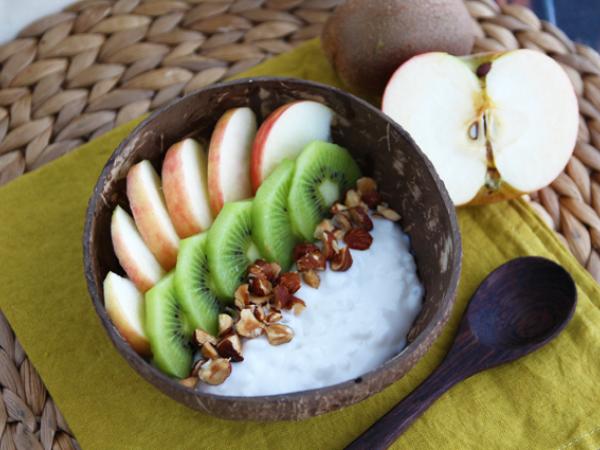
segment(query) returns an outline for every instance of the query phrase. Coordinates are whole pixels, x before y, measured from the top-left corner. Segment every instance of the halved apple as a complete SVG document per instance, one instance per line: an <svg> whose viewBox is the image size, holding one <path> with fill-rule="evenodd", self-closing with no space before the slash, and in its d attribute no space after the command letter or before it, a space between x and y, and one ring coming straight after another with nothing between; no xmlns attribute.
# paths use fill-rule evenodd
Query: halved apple
<svg viewBox="0 0 600 450"><path fill-rule="evenodd" d="M168 271L174 267L176 263L179 242L179 238L167 211L164 197L160 185L160 179L149 161L144 160L131 168L127 176L127 195L136 225L144 241L164 269Z"/></svg>
<svg viewBox="0 0 600 450"><path fill-rule="evenodd" d="M174 226L180 238L185 238L199 233L209 228L212 222L212 215L209 203L207 180L207 155L203 148L195 139L187 138L171 146L167 152L162 167L162 184L167 208Z"/></svg>
<svg viewBox="0 0 600 450"><path fill-rule="evenodd" d="M215 216L219 213L225 202L241 200L252 196L250 181L250 154L257 127L255 113L249 108L243 107L229 110L219 119L212 134L209 148L208 165L208 184L210 205Z"/></svg>
<svg viewBox="0 0 600 450"><path fill-rule="evenodd" d="M382 110L407 130L431 161L448 189L451 198L456 205L479 204L511 198L540 189L553 181L566 166L574 147L578 130L578 103L570 80L559 64L545 54L530 50L517 50L504 53L486 54L460 58L438 52L419 55L406 62L394 73L385 90Z"/></svg>
<svg viewBox="0 0 600 450"><path fill-rule="evenodd" d="M108 272L103 284L105 308L108 314L118 331L137 353L146 356L150 355L150 345L143 326L144 309L144 296L131 281L112 272Z"/></svg>
<svg viewBox="0 0 600 450"><path fill-rule="evenodd" d="M294 159L306 145L315 140L324 141L331 141L331 135L330 129L334 113L329 107L317 102L304 100L286 104L273 111L262 124L257 133L252 149L250 173L254 193L263 181L278 165L283 159Z"/></svg>
<svg viewBox="0 0 600 450"><path fill-rule="evenodd" d="M136 227L134 222L130 215L117 205L113 213L111 221L111 236L114 250L120 264L132 281L141 292L145 292L155 285L164 275L164 270L144 242Z"/></svg>

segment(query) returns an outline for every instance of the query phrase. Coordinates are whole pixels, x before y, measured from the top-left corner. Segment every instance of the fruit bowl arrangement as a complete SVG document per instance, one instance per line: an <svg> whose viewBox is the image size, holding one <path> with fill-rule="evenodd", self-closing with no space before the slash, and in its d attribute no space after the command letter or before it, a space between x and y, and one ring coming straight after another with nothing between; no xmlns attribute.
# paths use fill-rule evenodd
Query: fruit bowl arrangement
<svg viewBox="0 0 600 450"><path fill-rule="evenodd" d="M84 237L84 252L86 277L93 304L113 344L134 369L167 395L195 409L228 419L269 420L300 419L328 412L364 399L400 378L421 358L437 337L448 318L454 299L460 272L461 246L454 208L442 183L427 159L404 130L371 105L345 92L326 86L305 81L273 78L259 78L215 85L189 95L156 112L138 126L114 153L106 165L96 185L88 207ZM262 236L269 235L274 247L257 246L257 254L278 254L286 245L286 234L280 231L266 207L277 200L277 189L257 189L262 182L278 186L289 173L291 162L282 162L273 172L271 151L276 153L278 134L289 136L294 130L274 121L272 116L297 114L297 121L306 120L315 126L313 133L318 136L320 127L330 128L332 144L308 145L296 163L296 167L316 165L314 155L344 147L351 157L349 164L333 157L329 163L338 167L331 179L344 172L358 175L353 162L362 173L376 182L381 200L399 214L399 225L410 238L410 247L424 291L422 309L408 334L408 345L399 353L375 369L357 378L330 386L278 395L226 396L203 392L167 375L177 375L179 361L159 361L163 342L152 333L154 364L146 357L143 342L137 348L130 337L127 341L110 313L112 298L106 287L112 273L135 273L123 265L126 258L115 244L115 229L126 230L131 220L126 211L131 210L142 233L139 212L151 198L130 204L132 198L145 199L134 190L152 184L153 170L162 168L164 193L172 198L186 190L178 186L190 167L203 163L190 157L195 142L207 142L222 134L232 137L224 128L235 122L249 123L248 118L226 116L232 111L250 111L261 126L253 143L261 149L253 151L248 186L233 186L249 194L256 192L254 215L258 213ZM159 214L147 225L152 232L163 234L161 250L152 252L162 256L158 265L148 252L147 274L163 277L160 266L170 268L188 258L191 263L199 248L206 248L216 292L221 296L237 297L236 287L227 273L240 255L227 231L237 229L241 217L248 217L249 201L227 203L229 185L213 186L209 179L208 188L220 194L209 196L212 210L221 210L207 237L204 233L181 241L178 254L170 245L170 236L189 235L185 220L173 224ZM301 201L306 194L291 192L298 200L288 212L297 232L310 238L317 220L312 220L310 206ZM168 297L169 284L185 285L185 279L178 284L176 270L146 292L147 317L159 317L164 313L153 298ZM209 155L209 176L218 181L220 173L232 174L239 168L233 148L222 143L223 151L214 153L228 159L220 162ZM285 111L289 104L307 106L318 104L327 106L305 111ZM205 331L217 327L216 322L202 324L208 314L201 314L197 321ZM249 139L242 126L234 136L239 143ZM170 167L182 167L181 175L168 179ZM200 223L204 216L202 210L188 210ZM255 258L248 249L243 269ZM321 194L327 197L329 186L321 183ZM149 280L141 275L137 282L138 288ZM178 203L168 201L169 213Z"/></svg>

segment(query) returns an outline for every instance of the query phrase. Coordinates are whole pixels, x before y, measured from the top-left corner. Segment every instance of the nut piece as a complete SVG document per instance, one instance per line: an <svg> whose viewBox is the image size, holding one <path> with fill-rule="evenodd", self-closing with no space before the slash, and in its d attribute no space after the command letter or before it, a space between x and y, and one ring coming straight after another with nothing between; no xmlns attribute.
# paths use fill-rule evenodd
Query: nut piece
<svg viewBox="0 0 600 450"><path fill-rule="evenodd" d="M331 220L327 219L323 219L317 226L315 230L314 235L315 239L322 239L323 233L326 231L333 232L335 228Z"/></svg>
<svg viewBox="0 0 600 450"><path fill-rule="evenodd" d="M268 324L272 324L281 320L282 320L282 314L278 311L272 311L266 316L265 321Z"/></svg>
<svg viewBox="0 0 600 450"><path fill-rule="evenodd" d="M257 337L263 333L263 326L256 318L251 308L247 308L242 310L241 309L240 320L236 323L235 328L238 334L244 337L251 338Z"/></svg>
<svg viewBox="0 0 600 450"><path fill-rule="evenodd" d="M304 301L297 297L293 297L291 301L291 308L293 312L296 316L301 314L306 307L306 303Z"/></svg>
<svg viewBox="0 0 600 450"><path fill-rule="evenodd" d="M333 217L333 221L336 227L345 232L346 231L350 230L352 227L352 223L348 211L344 211L336 214Z"/></svg>
<svg viewBox="0 0 600 450"><path fill-rule="evenodd" d="M339 251L339 247L337 241L333 232L329 231L325 231L322 235L323 255L326 260L330 260L333 256L333 255Z"/></svg>
<svg viewBox="0 0 600 450"><path fill-rule="evenodd" d="M340 272L347 271L351 267L353 262L352 257L350 251L348 247L344 247L335 255L330 263L331 270Z"/></svg>
<svg viewBox="0 0 600 450"><path fill-rule="evenodd" d="M193 364L190 377L194 377L197 379L199 371L202 365L203 364L207 361L203 359L199 359Z"/></svg>
<svg viewBox="0 0 600 450"><path fill-rule="evenodd" d="M224 358L230 358L234 362L240 362L244 360L242 353L242 344L239 336L235 334L231 334L220 341L217 345L216 351L217 350L219 355Z"/></svg>
<svg viewBox="0 0 600 450"><path fill-rule="evenodd" d="M381 198L380 194L376 191L371 191L373 192L368 192L361 195L362 200L369 208L374 209L381 203Z"/></svg>
<svg viewBox="0 0 600 450"><path fill-rule="evenodd" d="M249 288L249 284L241 284L236 290L234 294L234 303L237 308L241 310L245 308L250 303Z"/></svg>
<svg viewBox="0 0 600 450"><path fill-rule="evenodd" d="M347 232L344 237L344 241L349 248L359 250L365 250L371 247L373 239L367 230L360 228L356 228Z"/></svg>
<svg viewBox="0 0 600 450"><path fill-rule="evenodd" d="M194 389L196 386L198 382L198 377L194 376L192 376L187 378L179 380L179 383L189 388Z"/></svg>
<svg viewBox="0 0 600 450"><path fill-rule="evenodd" d="M296 272L286 272L281 275L278 283L286 288L288 292L292 294L298 291L301 287L301 282L300 275Z"/></svg>
<svg viewBox="0 0 600 450"><path fill-rule="evenodd" d="M358 193L362 195L372 192L377 191L377 184L373 178L367 177L362 177L357 180L356 184Z"/></svg>
<svg viewBox="0 0 600 450"><path fill-rule="evenodd" d="M308 253L296 260L297 269L301 272L308 270L325 270L326 264L326 260L320 250L315 246L316 250L314 250Z"/></svg>
<svg viewBox="0 0 600 450"><path fill-rule="evenodd" d="M204 358L209 359L215 359L219 357L219 355L213 343L207 342L206 342L202 345L201 349L201 353Z"/></svg>
<svg viewBox="0 0 600 450"><path fill-rule="evenodd" d="M273 297L272 294L271 294L264 296L260 296L250 295L250 303L254 305L263 305L269 302L269 300Z"/></svg>
<svg viewBox="0 0 600 450"><path fill-rule="evenodd" d="M272 284L262 272L260 275L250 275L249 280L249 292L254 296L262 297L267 296L272 293Z"/></svg>
<svg viewBox="0 0 600 450"><path fill-rule="evenodd" d="M345 200L344 204L348 207L355 207L359 206L361 202L361 198L357 191L351 189L346 192Z"/></svg>
<svg viewBox="0 0 600 450"><path fill-rule="evenodd" d="M233 319L230 315L226 314L219 314L218 316L219 332L219 336L221 336L227 333L232 329L233 325Z"/></svg>
<svg viewBox="0 0 600 450"><path fill-rule="evenodd" d="M309 286L316 289L319 287L320 283L320 278L317 272L313 271L314 270L305 271L302 275L304 282Z"/></svg>
<svg viewBox="0 0 600 450"><path fill-rule="evenodd" d="M380 205L378 206L377 207L377 213L378 213L385 218L394 222L400 220L400 215L395 211L388 207L384 205Z"/></svg>
<svg viewBox="0 0 600 450"><path fill-rule="evenodd" d="M257 320L261 321L259 322L264 322L266 317L265 312L263 307L257 306L254 310L253 312Z"/></svg>
<svg viewBox="0 0 600 450"><path fill-rule="evenodd" d="M296 261L302 257L312 252L319 251L319 249L315 244L309 243L300 243L295 246L293 252L293 260Z"/></svg>
<svg viewBox="0 0 600 450"><path fill-rule="evenodd" d="M350 209L350 216L354 224L358 227L369 231L373 229L373 223L371 219L366 211L359 207L355 207Z"/></svg>
<svg viewBox="0 0 600 450"><path fill-rule="evenodd" d="M279 345L284 344L292 340L294 336L293 330L289 327L285 325L279 324L272 324L267 327L266 332L268 340L271 345Z"/></svg>
<svg viewBox="0 0 600 450"><path fill-rule="evenodd" d="M208 342L212 344L216 344L216 339L210 334L199 328L195 330L193 335L193 339L195 343L198 347L202 347L206 342Z"/></svg>
<svg viewBox="0 0 600 450"><path fill-rule="evenodd" d="M333 204L330 209L330 213L333 215L335 215L342 212L347 210L347 207L344 205L338 202L337 202Z"/></svg>
<svg viewBox="0 0 600 450"><path fill-rule="evenodd" d="M209 360L201 365L198 375L199 379L205 383L213 385L221 384L228 378L231 373L231 364L229 360L224 358L219 358L214 360Z"/></svg>
<svg viewBox="0 0 600 450"><path fill-rule="evenodd" d="M279 275L281 268L279 264L275 262L270 263L265 261L261 259L257 259L253 264L249 266L248 271L248 276L251 276L261 274L265 275L270 282L272 283L276 280Z"/></svg>
<svg viewBox="0 0 600 450"><path fill-rule="evenodd" d="M274 295L273 306L280 310L289 308L291 299L292 299L292 295L285 286L279 284L274 287Z"/></svg>
<svg viewBox="0 0 600 450"><path fill-rule="evenodd" d="M344 234L345 236L346 231L340 229L336 229L334 232L334 236L337 241L343 240Z"/></svg>

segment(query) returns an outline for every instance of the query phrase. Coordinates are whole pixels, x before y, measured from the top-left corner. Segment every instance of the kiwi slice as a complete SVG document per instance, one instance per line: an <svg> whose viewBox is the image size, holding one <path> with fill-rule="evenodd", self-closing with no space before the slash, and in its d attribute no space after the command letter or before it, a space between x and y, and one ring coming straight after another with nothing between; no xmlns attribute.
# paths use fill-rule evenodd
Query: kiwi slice
<svg viewBox="0 0 600 450"><path fill-rule="evenodd" d="M331 205L341 197L345 191L352 187L360 176L360 169L348 151L340 146L326 142L314 141L302 150L296 161L296 166L292 181L288 198L288 206L290 219L294 232L301 238L308 241L312 241L315 228L326 214Z"/></svg>
<svg viewBox="0 0 600 450"><path fill-rule="evenodd" d="M243 201L231 202L226 203L213 223L208 233L207 253L211 276L217 296L224 300L231 300L238 286L243 283L248 266L262 256L252 237L252 200Z"/></svg>
<svg viewBox="0 0 600 450"><path fill-rule="evenodd" d="M174 273L170 272L145 294L145 329L149 339L153 357L153 363L163 372L173 377L184 378L189 375L192 363L192 349L190 340L193 329L185 317L176 298L174 282Z"/></svg>
<svg viewBox="0 0 600 450"><path fill-rule="evenodd" d="M194 329L199 328L213 335L218 335L218 324L219 302L212 288L212 283L209 272L206 248L208 233L205 232L180 241L174 280L175 292L180 305L187 318Z"/></svg>
<svg viewBox="0 0 600 450"><path fill-rule="evenodd" d="M292 160L284 160L277 167L263 182L257 191L253 203L252 212L253 238L263 256L270 262L274 261L280 264L285 271L291 266L293 248L298 241L292 231L287 205L289 193L295 165Z"/></svg>

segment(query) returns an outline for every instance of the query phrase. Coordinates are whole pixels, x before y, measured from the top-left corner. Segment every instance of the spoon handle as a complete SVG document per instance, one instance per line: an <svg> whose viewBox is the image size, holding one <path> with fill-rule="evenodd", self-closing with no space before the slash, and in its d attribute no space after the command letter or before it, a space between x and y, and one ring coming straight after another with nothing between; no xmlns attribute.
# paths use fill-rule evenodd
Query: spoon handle
<svg viewBox="0 0 600 450"><path fill-rule="evenodd" d="M457 372L457 368L452 364L447 364L446 360L424 381L411 393L382 417L355 440L347 446L345 450L380 450L387 449L430 405L446 391L463 378Z"/></svg>

